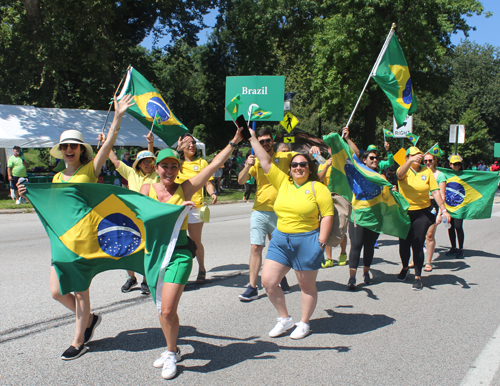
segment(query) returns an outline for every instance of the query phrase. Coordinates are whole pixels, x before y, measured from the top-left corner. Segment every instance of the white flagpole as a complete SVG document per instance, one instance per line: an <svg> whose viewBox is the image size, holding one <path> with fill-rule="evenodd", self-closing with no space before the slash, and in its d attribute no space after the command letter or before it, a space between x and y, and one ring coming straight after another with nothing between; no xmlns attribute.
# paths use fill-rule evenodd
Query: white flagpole
<svg viewBox="0 0 500 386"><path fill-rule="evenodd" d="M396 27L396 23L393 23L391 27L390 31L386 39L377 59L373 67L367 80L361 93L348 121L346 125L346 127L348 127L356 110L358 106L362 96L371 78L375 75L379 65L393 35Z"/></svg>

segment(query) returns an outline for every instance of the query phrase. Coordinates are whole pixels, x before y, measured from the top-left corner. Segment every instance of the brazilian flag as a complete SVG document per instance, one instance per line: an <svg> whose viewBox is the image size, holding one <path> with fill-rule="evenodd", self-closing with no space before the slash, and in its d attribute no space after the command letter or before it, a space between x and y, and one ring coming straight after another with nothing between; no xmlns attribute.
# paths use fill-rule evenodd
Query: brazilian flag
<svg viewBox="0 0 500 386"><path fill-rule="evenodd" d="M180 136L189 131L174 115L162 97L152 85L137 71L131 66L127 71L123 87L120 94L117 98L120 99L125 95L130 94L134 96L135 105L132 106L126 111L150 130L154 121L153 132L159 136L169 147L176 143Z"/></svg>
<svg viewBox="0 0 500 386"><path fill-rule="evenodd" d="M53 264L58 275L62 295L74 291L80 292L89 288L92 278L100 272L116 269L134 271L142 274L146 277L153 298L157 304L161 304L161 289L164 273L174 249L183 220L188 209L182 206L161 203L149 197L127 189L107 184L80 184L39 184L27 186L27 196L35 209L50 239Z"/></svg>
<svg viewBox="0 0 500 386"><path fill-rule="evenodd" d="M329 184L329 189L336 192L352 202L355 223L366 228L378 233L382 233L405 239L410 229L410 221L407 212L409 205L407 201L397 192L392 191L392 185L378 173L366 167L355 155L350 147L336 132L323 137L324 142L331 148L332 156L332 166Z"/></svg>
<svg viewBox="0 0 500 386"><path fill-rule="evenodd" d="M436 168L445 175L447 182L445 194L445 205L447 210L453 218L469 220L476 219L485 219L491 217L494 198L500 178L497 172L475 171L464 170L456 172L450 169Z"/></svg>
<svg viewBox="0 0 500 386"><path fill-rule="evenodd" d="M373 78L388 97L392 105L395 119L399 127L402 126L407 116L417 112L417 100L412 87L412 83L409 69L400 45L396 36L392 35L389 43L378 66L372 74Z"/></svg>

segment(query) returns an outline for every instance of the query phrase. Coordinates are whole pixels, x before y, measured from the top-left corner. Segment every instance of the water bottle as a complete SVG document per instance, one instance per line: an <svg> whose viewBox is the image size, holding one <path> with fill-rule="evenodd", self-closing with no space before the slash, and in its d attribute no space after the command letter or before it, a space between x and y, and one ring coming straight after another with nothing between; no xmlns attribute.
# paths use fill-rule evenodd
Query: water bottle
<svg viewBox="0 0 500 386"><path fill-rule="evenodd" d="M320 155L322 154L317 153L313 153L312 155L315 160L320 164L322 165L326 163L326 160Z"/></svg>
<svg viewBox="0 0 500 386"><path fill-rule="evenodd" d="M443 217L442 219L442 223L443 223L446 229L450 229L451 228L451 224L447 221L446 217Z"/></svg>

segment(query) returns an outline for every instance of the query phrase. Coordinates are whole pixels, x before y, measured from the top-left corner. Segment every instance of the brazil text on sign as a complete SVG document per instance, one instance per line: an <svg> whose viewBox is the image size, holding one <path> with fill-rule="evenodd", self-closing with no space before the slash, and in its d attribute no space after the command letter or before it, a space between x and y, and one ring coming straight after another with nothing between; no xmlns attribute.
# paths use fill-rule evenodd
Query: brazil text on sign
<svg viewBox="0 0 500 386"><path fill-rule="evenodd" d="M283 127L290 133L295 127L299 122L297 118L292 114L289 112L286 114L285 115L283 121L280 122Z"/></svg>
<svg viewBox="0 0 500 386"><path fill-rule="evenodd" d="M259 108L267 112L272 112L268 119L263 118L262 121L279 121L283 120L284 106L284 96L285 76L235 76L226 78L226 87L225 102L224 106L227 106L236 95L240 95L240 100L242 104L238 106L238 115L243 115L247 119L250 104L257 104ZM225 120L230 121L230 116L224 112Z"/></svg>
<svg viewBox="0 0 500 386"><path fill-rule="evenodd" d="M285 143L295 143L295 136L288 136L283 137L284 144Z"/></svg>

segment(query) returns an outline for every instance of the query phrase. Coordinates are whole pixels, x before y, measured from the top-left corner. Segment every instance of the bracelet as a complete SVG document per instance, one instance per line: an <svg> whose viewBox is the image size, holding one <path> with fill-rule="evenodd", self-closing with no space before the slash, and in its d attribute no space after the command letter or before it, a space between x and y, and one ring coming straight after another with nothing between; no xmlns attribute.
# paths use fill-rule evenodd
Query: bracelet
<svg viewBox="0 0 500 386"><path fill-rule="evenodd" d="M448 211L445 209L444 208L441 212L442 215L444 213Z"/></svg>
<svg viewBox="0 0 500 386"><path fill-rule="evenodd" d="M237 144L234 143L230 141L229 144L230 145L233 147L237 147Z"/></svg>

